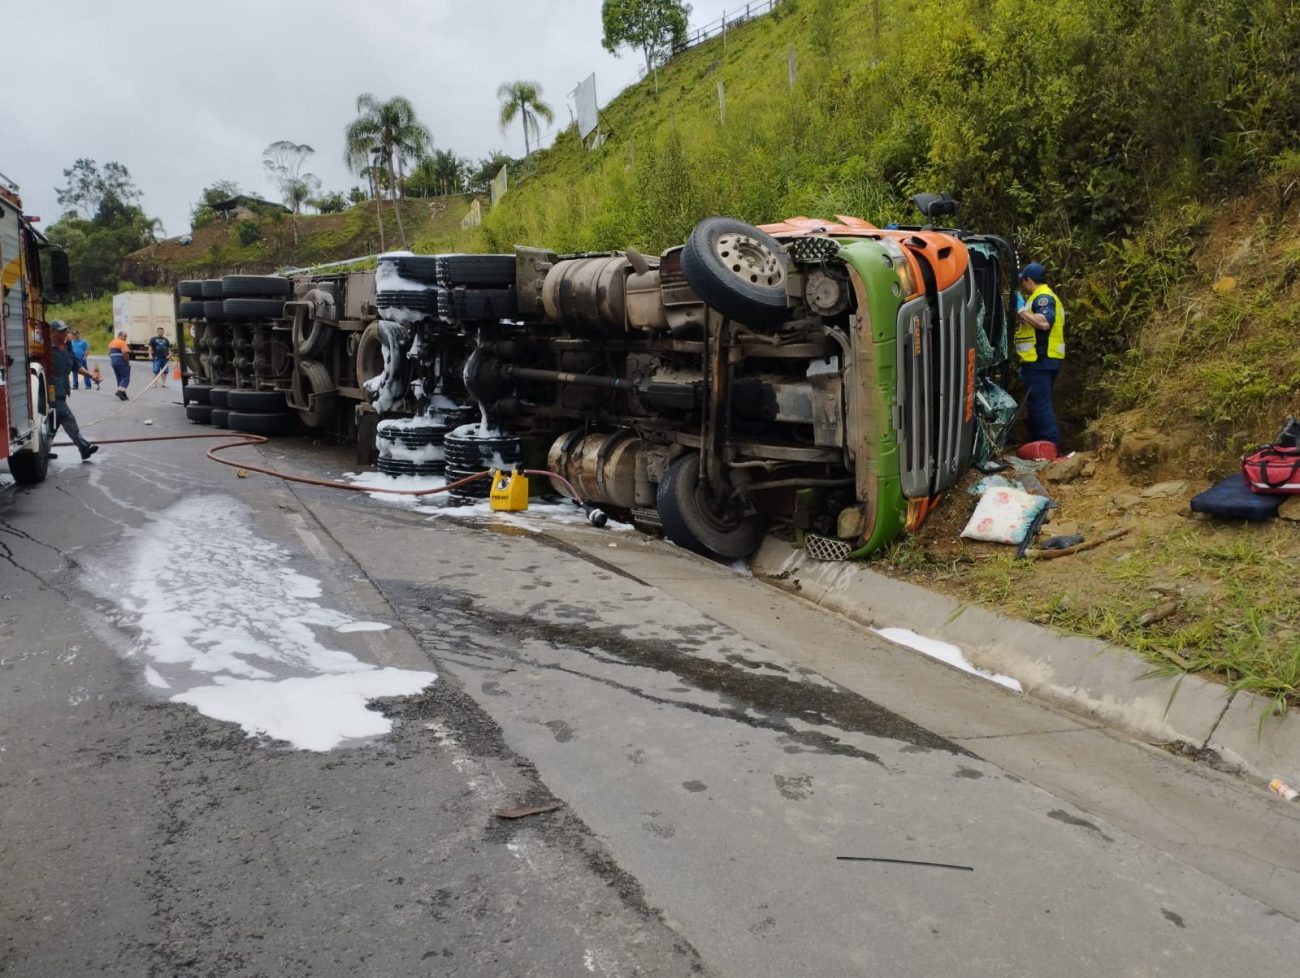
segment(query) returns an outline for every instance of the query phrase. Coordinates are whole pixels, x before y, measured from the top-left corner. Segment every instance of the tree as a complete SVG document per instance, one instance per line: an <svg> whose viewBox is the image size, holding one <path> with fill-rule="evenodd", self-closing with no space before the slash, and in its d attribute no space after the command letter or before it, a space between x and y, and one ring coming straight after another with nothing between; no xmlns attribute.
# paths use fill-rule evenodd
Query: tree
<svg viewBox="0 0 1300 978"><path fill-rule="evenodd" d="M235 181L218 180L202 190L199 202L192 207L191 214L191 226L193 230L212 224L216 218L216 211L212 208L216 204L242 194L241 189Z"/></svg>
<svg viewBox="0 0 1300 978"><path fill-rule="evenodd" d="M689 5L677 0L604 0L602 7L603 36L602 44L607 51L617 56L619 47L624 46L641 50L644 56L647 73L668 59L674 49L684 44L688 27Z"/></svg>
<svg viewBox="0 0 1300 978"><path fill-rule="evenodd" d="M92 159L80 159L64 173L69 185L57 190L59 203L69 209L46 233L53 243L68 253L74 295L85 296L112 291L117 286L124 257L131 252L154 243L161 229L160 222L147 216L137 202L142 194L134 185L126 168L119 163L108 163L101 170Z"/></svg>
<svg viewBox="0 0 1300 978"><path fill-rule="evenodd" d="M507 155L500 151L494 151L488 156L478 161L468 173L467 181L469 191L473 193L486 193L492 181L503 166L513 164L514 160Z"/></svg>
<svg viewBox="0 0 1300 978"><path fill-rule="evenodd" d="M369 199L365 191L359 186L352 186L349 191L347 197L349 203L353 206L363 203Z"/></svg>
<svg viewBox="0 0 1300 978"><path fill-rule="evenodd" d="M340 191L335 191L314 198L307 202L321 214L339 213L347 209L349 202L348 198Z"/></svg>
<svg viewBox="0 0 1300 978"><path fill-rule="evenodd" d="M497 94L502 103L499 120L502 133L518 115L522 121L525 143L525 159L530 155L529 133L531 129L535 141L540 141L540 133L537 118L541 117L550 123L554 118L552 108L541 100L541 86L535 81L516 81L511 83L503 83L499 86Z"/></svg>
<svg viewBox="0 0 1300 978"><path fill-rule="evenodd" d="M412 196L439 196L462 192L469 165L468 161L457 156L451 150L437 150L432 155L421 158L404 182L405 193Z"/></svg>
<svg viewBox="0 0 1300 978"><path fill-rule="evenodd" d="M101 170L93 159L80 158L71 167L62 171L68 183L66 187L56 189L57 204L65 208L65 213L74 212L86 219L92 219L98 212L105 199L111 197L129 205L141 199L141 192L135 186L126 167L115 161L107 162Z"/></svg>
<svg viewBox="0 0 1300 978"><path fill-rule="evenodd" d="M303 171L307 158L315 153L314 149L306 144L296 144L287 139L270 143L263 152L263 164L277 186L286 205L296 214L300 213L301 207L320 188L320 179L313 174Z"/></svg>
<svg viewBox="0 0 1300 978"><path fill-rule="evenodd" d="M381 102L369 93L362 93L356 100L357 118L345 128L345 162L354 173L365 176L370 169L374 185L378 188L381 175L396 214L403 247L407 244L397 195L403 179L405 163L427 154L432 144L432 137L428 129L420 122L410 101L400 95Z"/></svg>

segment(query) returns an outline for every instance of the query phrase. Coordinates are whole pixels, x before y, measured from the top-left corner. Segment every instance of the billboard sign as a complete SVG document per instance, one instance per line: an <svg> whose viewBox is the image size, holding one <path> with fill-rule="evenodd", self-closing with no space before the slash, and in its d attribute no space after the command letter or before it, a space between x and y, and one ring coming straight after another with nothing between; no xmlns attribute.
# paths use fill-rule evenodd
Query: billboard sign
<svg viewBox="0 0 1300 978"><path fill-rule="evenodd" d="M580 83L574 93L576 113L580 138L584 139L596 129L598 124L598 113L594 72Z"/></svg>

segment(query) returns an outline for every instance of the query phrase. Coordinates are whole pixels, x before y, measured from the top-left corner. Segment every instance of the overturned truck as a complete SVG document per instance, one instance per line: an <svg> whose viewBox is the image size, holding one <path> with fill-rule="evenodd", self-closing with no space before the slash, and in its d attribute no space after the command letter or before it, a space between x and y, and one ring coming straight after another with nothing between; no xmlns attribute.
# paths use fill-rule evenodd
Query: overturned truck
<svg viewBox="0 0 1300 978"><path fill-rule="evenodd" d="M178 316L191 322L186 383L187 414L192 421L274 436L307 428L357 442L360 455L391 475L443 474L450 481L488 468L541 467L564 477L610 514L714 559L730 561L753 552L770 524L789 524L812 553L827 559L867 555L921 522L938 497L992 448L1009 399L990 379L1005 361L1015 254L1003 238L927 226L883 229L849 217L830 222L801 218L761 228L716 216L698 224L685 244L651 257L634 252L567 255L522 246L509 255L383 255L375 272L235 277L178 284ZM929 221L953 211L950 199L924 195L916 200ZM488 495L486 481L462 486L462 495Z"/></svg>

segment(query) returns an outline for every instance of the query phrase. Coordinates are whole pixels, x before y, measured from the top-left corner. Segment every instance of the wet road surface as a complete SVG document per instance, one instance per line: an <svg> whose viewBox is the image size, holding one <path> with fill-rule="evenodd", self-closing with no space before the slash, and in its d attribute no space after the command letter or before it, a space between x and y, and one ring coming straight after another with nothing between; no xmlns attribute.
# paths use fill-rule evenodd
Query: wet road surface
<svg viewBox="0 0 1300 978"><path fill-rule="evenodd" d="M65 448L45 486L0 491L0 971L17 975L609 975L1252 974L1290 968L1300 950L1295 862L1300 823L1227 779L1116 739L985 682L921 660L739 575L629 533L428 515L429 509L249 478L202 459L202 442L108 447L84 467ZM160 390L90 432L110 435L191 430ZM358 682L392 678L420 691L370 700L387 734L357 734ZM346 469L346 456L287 441L258 450L274 466ZM559 802L564 807L512 821L494 814L510 806ZM77 395L72 405L85 425L94 395ZM281 737L248 736L258 722Z"/></svg>

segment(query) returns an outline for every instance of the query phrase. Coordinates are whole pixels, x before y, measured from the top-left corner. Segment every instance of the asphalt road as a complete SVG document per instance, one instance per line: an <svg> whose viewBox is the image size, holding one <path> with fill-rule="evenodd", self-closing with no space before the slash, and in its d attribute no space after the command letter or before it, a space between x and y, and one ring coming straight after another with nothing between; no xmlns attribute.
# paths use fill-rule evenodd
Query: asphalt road
<svg viewBox="0 0 1300 978"><path fill-rule="evenodd" d="M204 441L107 446L87 465L64 448L44 486L21 490L0 477L0 973L17 975L240 976L1022 975L1201 975L1289 973L1300 954L1300 815L1253 788L917 656L739 574L629 532L595 530L547 517L501 519L247 477L203 459ZM92 438L192 432L172 392L155 391L87 431ZM293 470L332 476L348 468L346 452L284 439L243 456ZM72 396L82 426L120 407L107 390ZM507 820L496 813L519 805L561 805L550 811Z"/></svg>

